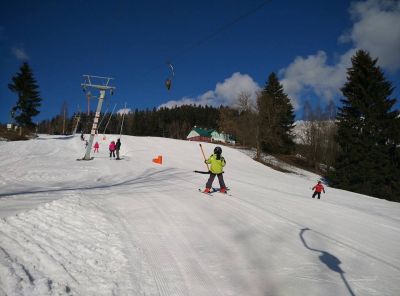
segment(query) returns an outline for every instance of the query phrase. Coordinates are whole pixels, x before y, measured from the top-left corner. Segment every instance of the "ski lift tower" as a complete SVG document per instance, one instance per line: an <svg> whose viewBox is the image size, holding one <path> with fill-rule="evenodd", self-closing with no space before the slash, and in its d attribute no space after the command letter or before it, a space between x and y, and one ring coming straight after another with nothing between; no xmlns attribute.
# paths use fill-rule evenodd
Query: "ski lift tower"
<svg viewBox="0 0 400 296"><path fill-rule="evenodd" d="M83 160L91 160L90 155L95 134L96 134L98 126L98 122L104 98L105 98L106 91L110 91L111 96L115 88L115 87L109 85L110 81L114 79L109 77L104 77L89 75L83 75L84 79L84 83L81 84L84 92L88 92L90 88L98 89L100 93L97 107L93 123L89 140L86 150L85 157L84 155Z"/></svg>

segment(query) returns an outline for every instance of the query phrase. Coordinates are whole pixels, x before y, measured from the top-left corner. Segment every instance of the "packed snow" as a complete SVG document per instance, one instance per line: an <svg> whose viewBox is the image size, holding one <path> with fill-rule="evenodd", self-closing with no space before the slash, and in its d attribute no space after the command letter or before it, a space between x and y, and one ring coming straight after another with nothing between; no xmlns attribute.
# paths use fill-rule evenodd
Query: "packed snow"
<svg viewBox="0 0 400 296"><path fill-rule="evenodd" d="M108 158L108 143L118 136L98 137L100 152L90 161L76 161L84 156L85 148L79 137L41 136L34 140L14 142L0 142L0 295L250 295L400 295L400 204L327 187L320 200L311 198L312 188L318 180L318 176L305 172L287 173L278 172L253 160L247 155L236 149L223 146L223 155L227 161L224 178L230 190L228 195L215 192L210 196L198 192L198 188L204 188L208 175L194 174L194 170L206 171L206 167L198 143L162 138L122 136L121 161ZM203 143L206 154L210 155L216 145ZM164 156L162 165L151 162L158 154Z"/></svg>

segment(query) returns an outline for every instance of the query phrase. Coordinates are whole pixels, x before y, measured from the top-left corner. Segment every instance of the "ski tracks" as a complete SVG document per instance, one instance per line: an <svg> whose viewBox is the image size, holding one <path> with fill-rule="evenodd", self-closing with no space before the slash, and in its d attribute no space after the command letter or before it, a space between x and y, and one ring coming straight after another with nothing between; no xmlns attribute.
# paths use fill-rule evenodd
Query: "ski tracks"
<svg viewBox="0 0 400 296"><path fill-rule="evenodd" d="M126 257L121 250L122 243L104 215L92 203L75 194L41 206L34 210L0 220L0 273L6 277L0 277L0 294L11 295L110 295L114 294L123 295L119 292L129 286L129 280L124 272L128 269Z"/></svg>
<svg viewBox="0 0 400 296"><path fill-rule="evenodd" d="M141 254L141 277L135 280L140 280L141 286L141 293L136 295L157 295L166 296L175 295L179 296L194 295L223 295L218 290L215 280L203 265L199 257L185 237L185 235L179 231L180 223L174 220L174 216L164 210L163 205L160 201L166 199L172 202L169 195L157 193L157 197L153 197L147 196L140 209L132 209L131 216L126 214L126 208L118 209L119 214L114 214L113 216L119 217L122 227L128 236L133 247L134 253L139 249ZM150 221L144 217L157 217L157 221ZM131 257L135 258L137 254L133 254Z"/></svg>
<svg viewBox="0 0 400 296"><path fill-rule="evenodd" d="M324 264L317 262L310 264L306 263L309 259L312 263L312 255L310 258L299 256L299 251L302 251L302 247L298 248L298 243L294 240L287 239L291 237L296 238L296 229L307 227L296 221L296 217L292 213L276 209L274 205L270 204L261 206L243 198L234 198L227 202L221 199L219 210L233 216L245 218L247 226L255 231L263 233L267 239L271 228L279 228L282 233L277 236L275 231L275 237L269 239L282 242L279 252L284 252L288 258L297 258L299 259L289 262L282 260L278 263L281 271L275 276L291 278L295 278L308 281L312 280L319 282L325 281L335 285L345 293L344 285L336 273L332 272L320 277L321 269ZM358 290L363 292L370 291L370 287L357 284L358 281L369 281L372 287L376 281L385 281L389 287L395 282L396 275L391 273L398 274L398 267L362 249L355 247L359 244L347 242L350 238L335 238L331 235L327 235L317 230L313 230L314 238L320 245L324 245L323 240L328 240L336 246L329 249L338 251L353 253L347 256L349 262L352 257L356 261L361 255L366 256L375 261L373 265L378 265L383 264L379 268L388 268L392 269L389 277L382 278L372 270L367 262L363 263L363 267L359 270L350 265L343 263L343 267L347 272L348 281L353 284ZM288 281L287 285L280 287L281 291L290 288L290 284ZM273 258L273 252L269 252L271 258ZM287 291L289 295L295 291ZM268 263L274 265L273 260ZM301 285L308 285L304 281ZM294 270L291 266L297 266ZM299 273L304 275L299 277Z"/></svg>
<svg viewBox="0 0 400 296"><path fill-rule="evenodd" d="M167 241L163 243L167 244L171 250L175 250L171 254L172 258L180 271L180 276L184 278L185 288L183 295L222 295L218 290L215 279L211 277L208 269L203 264L201 259L198 254L194 251L192 246L183 233L179 230L182 226L182 224L174 220L174 215L165 212L164 207L158 205L157 201L152 200L153 205L169 231L166 234ZM179 206L177 202L175 206Z"/></svg>

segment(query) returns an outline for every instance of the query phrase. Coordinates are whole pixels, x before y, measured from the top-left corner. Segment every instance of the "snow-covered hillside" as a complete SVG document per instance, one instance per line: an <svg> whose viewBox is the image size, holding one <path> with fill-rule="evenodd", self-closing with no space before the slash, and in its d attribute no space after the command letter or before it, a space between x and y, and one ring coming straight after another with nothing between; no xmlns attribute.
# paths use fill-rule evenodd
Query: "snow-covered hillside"
<svg viewBox="0 0 400 296"><path fill-rule="evenodd" d="M42 136L34 141L0 142L0 295L250 295L400 295L400 204L390 202L327 187L321 200L311 199L311 189L318 177L311 174L287 174L275 171L254 161L243 153L231 148L223 147L223 154L227 161L224 178L231 191L229 196L218 193L208 196L197 191L205 185L207 175L195 174L193 170L206 170L198 143L161 138L123 136L122 141L122 161L110 160L107 154L107 143L100 138L100 153L91 161L75 161L84 156L84 146L78 137L58 137ZM151 159L161 154L164 161L162 165L154 164ZM210 144L203 144L206 154L210 154L215 146ZM108 136L107 142L117 138Z"/></svg>

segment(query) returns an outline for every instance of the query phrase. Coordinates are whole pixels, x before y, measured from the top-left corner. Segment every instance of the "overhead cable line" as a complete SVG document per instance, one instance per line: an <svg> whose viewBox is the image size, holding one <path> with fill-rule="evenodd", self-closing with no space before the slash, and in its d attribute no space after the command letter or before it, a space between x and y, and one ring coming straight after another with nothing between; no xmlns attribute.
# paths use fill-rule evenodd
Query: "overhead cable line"
<svg viewBox="0 0 400 296"><path fill-rule="evenodd" d="M261 9L272 1L273 0L267 0L262 2L252 9L240 15L231 21L222 26L215 31L188 46L186 49L184 49L170 60L171 62L175 62L175 61L194 49L206 43L210 40L214 38L223 32L226 31L232 26L238 23L256 12ZM158 65L160 66L156 66L150 70L144 75L146 75L150 73L159 68L163 67L163 65Z"/></svg>
<svg viewBox="0 0 400 296"><path fill-rule="evenodd" d="M226 31L232 26L238 23L242 20L253 14L264 7L265 6L270 2L273 0L268 0L263 2L262 2L257 6L234 19L221 27L212 33L195 42L178 54L172 59L174 61L184 55L188 52L199 46L200 46L205 43L217 36L223 32Z"/></svg>

